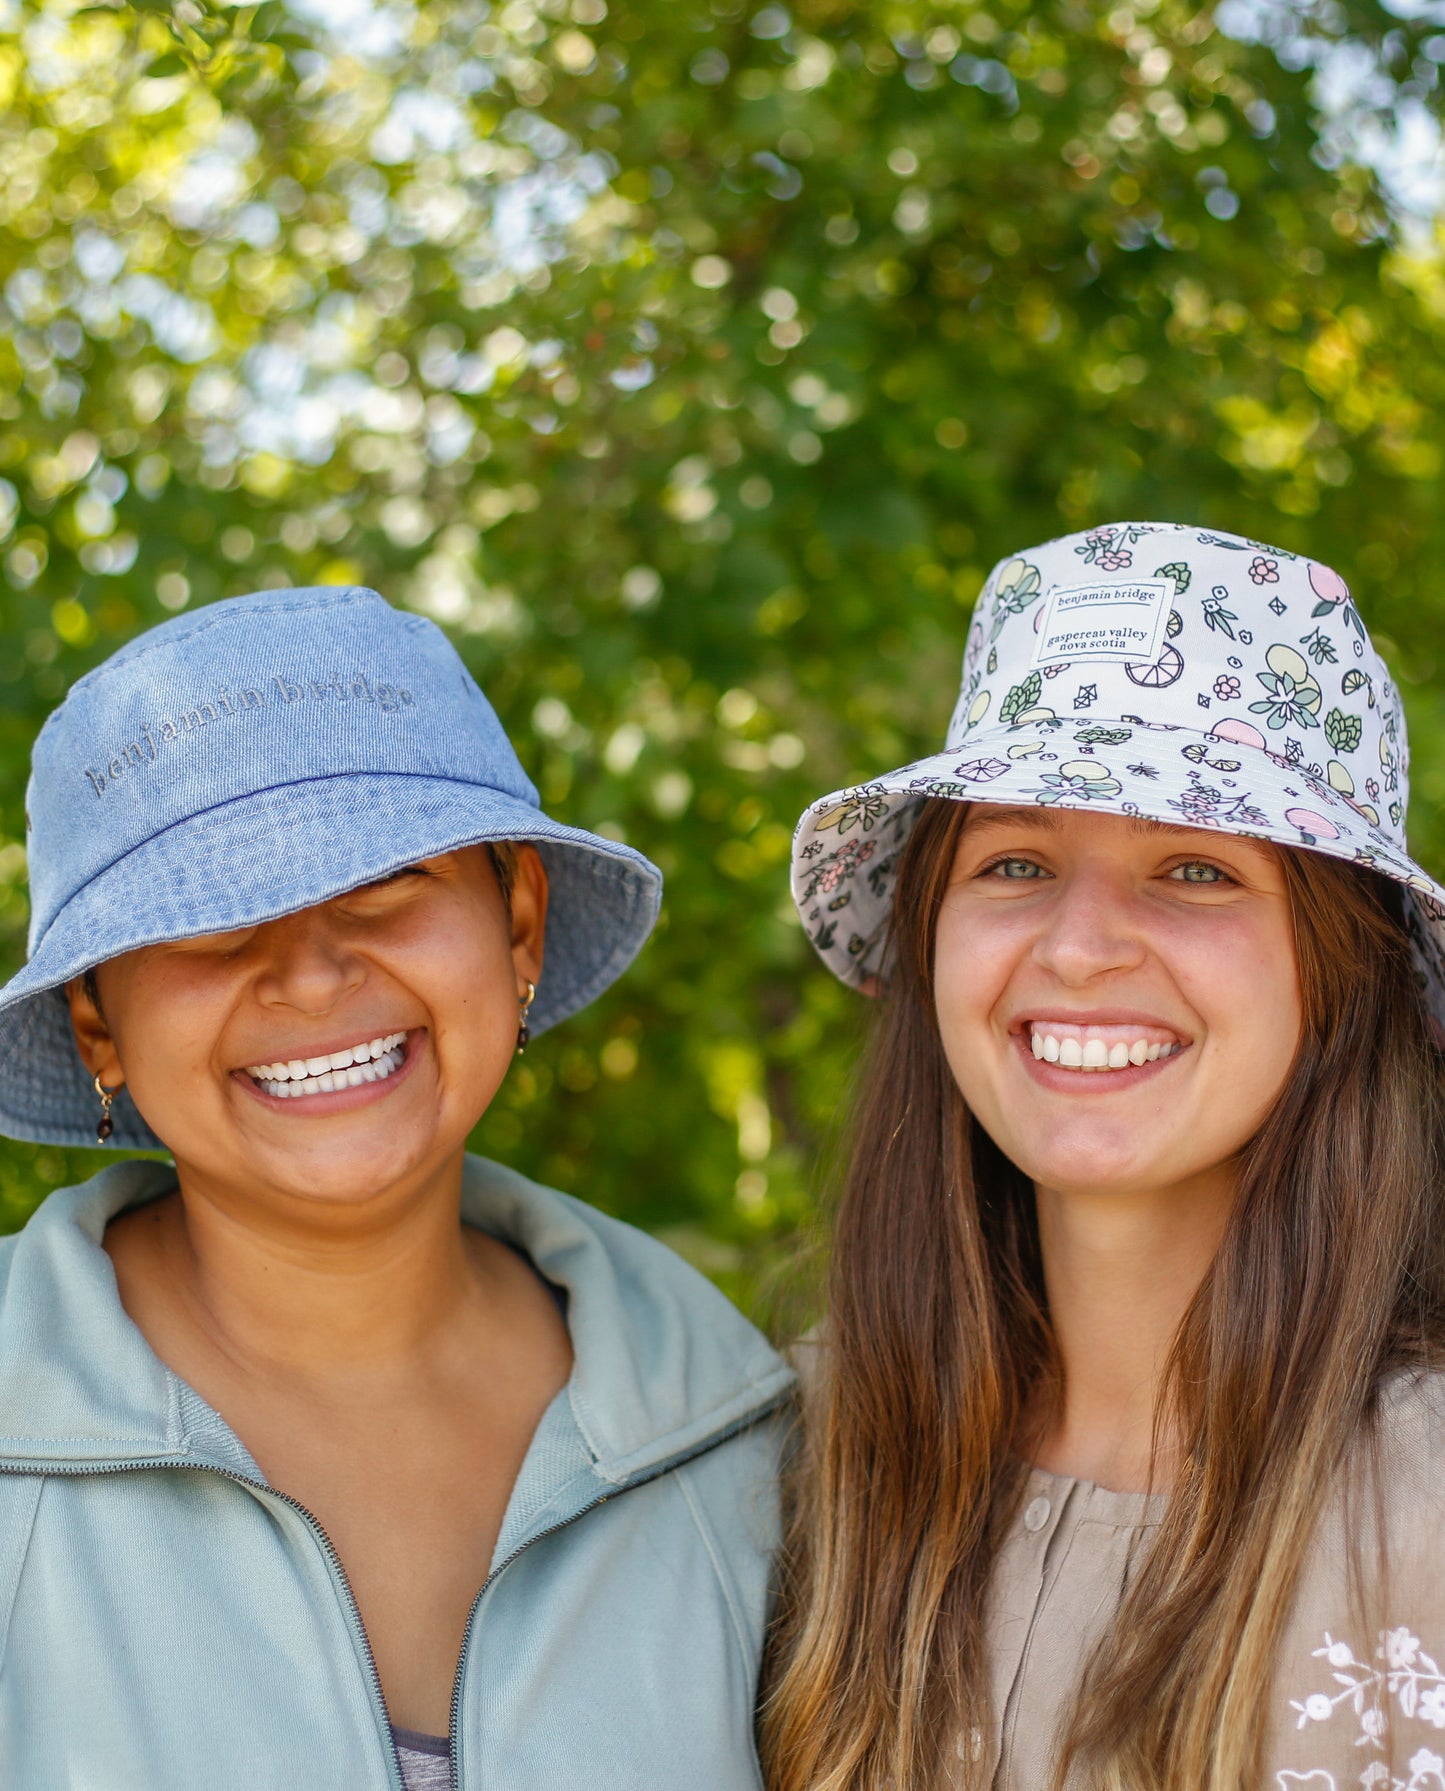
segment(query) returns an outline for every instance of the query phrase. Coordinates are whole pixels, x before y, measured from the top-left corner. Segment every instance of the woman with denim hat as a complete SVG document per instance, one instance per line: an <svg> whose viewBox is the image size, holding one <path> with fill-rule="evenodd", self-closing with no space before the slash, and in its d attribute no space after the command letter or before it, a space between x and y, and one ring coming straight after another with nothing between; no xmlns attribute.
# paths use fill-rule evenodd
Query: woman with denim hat
<svg viewBox="0 0 1445 1791"><path fill-rule="evenodd" d="M382 1787L758 1785L751 1712L766 1601L777 1411L792 1378L761 1337L688 1267L643 1235L463 1150L516 1050L606 988L644 943L658 909L659 873L636 852L548 819L487 702L437 628L361 589L325 588L244 597L165 623L80 680L40 733L29 794L32 920L29 963L0 994L0 1129L26 1140L168 1148L175 1162L127 1161L48 1198L21 1234L0 1244L0 1786L107 1791L382 1791Z"/></svg>
<svg viewBox="0 0 1445 1791"><path fill-rule="evenodd" d="M840 978L883 996L836 1231L829 1312L816 1358L763 1750L774 1791L1050 1790L1260 1791L1441 1791L1445 1779L1445 1266L1440 1037L1445 897L1404 846L1407 747L1398 697L1340 577L1322 565L1230 535L1169 524L1118 524L1029 549L995 568L967 637L961 696L941 754L814 804L796 833L793 890L812 942Z"/></svg>

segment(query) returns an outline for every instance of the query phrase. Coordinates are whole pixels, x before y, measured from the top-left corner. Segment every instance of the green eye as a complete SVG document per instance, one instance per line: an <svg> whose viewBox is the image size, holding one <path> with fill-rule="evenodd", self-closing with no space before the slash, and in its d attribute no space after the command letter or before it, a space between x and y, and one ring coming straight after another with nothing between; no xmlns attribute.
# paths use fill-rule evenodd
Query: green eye
<svg viewBox="0 0 1445 1791"><path fill-rule="evenodd" d="M1225 873L1218 867L1208 863L1195 861L1177 867L1171 874L1185 882L1199 884L1212 884L1226 880Z"/></svg>
<svg viewBox="0 0 1445 1791"><path fill-rule="evenodd" d="M1007 858L996 863L991 869L991 873L1009 880L1034 880L1044 875L1042 868L1032 861L1020 858Z"/></svg>

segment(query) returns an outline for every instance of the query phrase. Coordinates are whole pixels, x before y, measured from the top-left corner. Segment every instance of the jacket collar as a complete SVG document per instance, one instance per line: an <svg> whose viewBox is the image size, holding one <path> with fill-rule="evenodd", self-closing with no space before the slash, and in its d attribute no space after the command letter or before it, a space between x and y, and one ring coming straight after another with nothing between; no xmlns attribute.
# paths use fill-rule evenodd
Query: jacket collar
<svg viewBox="0 0 1445 1791"><path fill-rule="evenodd" d="M575 1361L568 1392L574 1417L602 1479L619 1486L708 1446L778 1405L794 1376L757 1331L711 1285L656 1240L487 1160L467 1158L463 1190L463 1218L523 1250L546 1278L566 1290ZM114 1215L174 1189L176 1172L169 1163L129 1160L48 1197L21 1233L0 1243L0 1469L99 1471L151 1462L234 1467L208 1432L188 1429L185 1413L195 1405L124 1312L102 1238Z"/></svg>

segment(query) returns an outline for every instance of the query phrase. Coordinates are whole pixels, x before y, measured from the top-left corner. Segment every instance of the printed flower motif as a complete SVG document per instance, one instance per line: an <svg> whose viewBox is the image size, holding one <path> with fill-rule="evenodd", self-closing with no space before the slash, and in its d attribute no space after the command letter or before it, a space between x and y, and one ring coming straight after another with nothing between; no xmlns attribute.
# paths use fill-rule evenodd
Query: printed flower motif
<svg viewBox="0 0 1445 1791"><path fill-rule="evenodd" d="M1089 563L1109 571L1125 569L1132 565L1132 554L1123 543L1123 538L1111 530L1098 530L1086 536L1085 543L1074 550Z"/></svg>
<svg viewBox="0 0 1445 1791"><path fill-rule="evenodd" d="M1156 780L1159 775L1158 769L1154 766L1142 763L1131 765L1127 768L1131 776L1147 780Z"/></svg>
<svg viewBox="0 0 1445 1791"><path fill-rule="evenodd" d="M1299 1730L1353 1709L1359 1725L1355 1745L1382 1751L1390 1734L1389 1710L1393 1703L1403 1719L1420 1721L1445 1731L1445 1675L1407 1627L1380 1631L1374 1664L1358 1659L1350 1643L1326 1633L1313 1658L1328 1662L1336 1691L1313 1691L1291 1702ZM1388 1791L1438 1791L1445 1786L1445 1758L1428 1748L1419 1748L1409 1761L1410 1779L1399 1779L1379 1760L1368 1766L1358 1781L1366 1788L1378 1785ZM1292 1773L1291 1782L1308 1783L1308 1777ZM1277 1774L1283 1784L1287 1775Z"/></svg>
<svg viewBox="0 0 1445 1791"><path fill-rule="evenodd" d="M874 856L876 841L862 842L855 839L844 843L815 876L805 895L805 900L810 900L821 894L830 894Z"/></svg>
<svg viewBox="0 0 1445 1791"><path fill-rule="evenodd" d="M1266 697L1249 705L1250 712L1264 715L1269 729L1277 729L1291 723L1306 728L1319 727L1318 712L1322 699L1322 693L1305 659L1291 647L1275 643L1266 652L1268 671L1257 673L1256 677L1266 690Z"/></svg>
<svg viewBox="0 0 1445 1791"><path fill-rule="evenodd" d="M1256 585L1273 584L1279 581L1278 564L1276 560L1261 555L1254 558L1249 568L1249 576Z"/></svg>
<svg viewBox="0 0 1445 1791"><path fill-rule="evenodd" d="M1232 623L1238 619L1237 613L1225 608L1225 601L1229 595L1227 588L1221 585L1215 585L1210 596L1202 599L1202 607L1206 623L1210 629L1224 633L1232 641L1235 637Z"/></svg>
<svg viewBox="0 0 1445 1791"><path fill-rule="evenodd" d="M1241 693L1240 679L1229 675L1221 674L1214 682L1213 687L1214 695L1222 701L1232 701L1238 699Z"/></svg>
<svg viewBox="0 0 1445 1791"><path fill-rule="evenodd" d="M1120 783L1104 765L1082 760L1061 765L1056 772L1042 774L1044 789L1033 792L1040 806L1065 805L1074 802L1088 803L1116 798L1123 792Z"/></svg>

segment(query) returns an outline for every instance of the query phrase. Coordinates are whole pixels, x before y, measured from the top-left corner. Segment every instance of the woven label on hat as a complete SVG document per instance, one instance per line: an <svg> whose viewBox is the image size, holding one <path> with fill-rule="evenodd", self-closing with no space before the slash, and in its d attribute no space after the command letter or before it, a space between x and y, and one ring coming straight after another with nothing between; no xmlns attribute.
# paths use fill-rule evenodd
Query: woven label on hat
<svg viewBox="0 0 1445 1791"><path fill-rule="evenodd" d="M1031 664L1035 666L1085 660L1152 661L1162 644L1174 587L1172 581L1147 579L1128 583L1117 582L1054 588L1044 605Z"/></svg>

